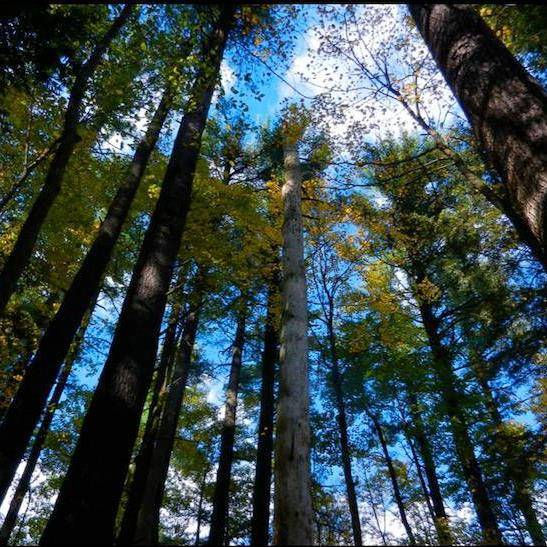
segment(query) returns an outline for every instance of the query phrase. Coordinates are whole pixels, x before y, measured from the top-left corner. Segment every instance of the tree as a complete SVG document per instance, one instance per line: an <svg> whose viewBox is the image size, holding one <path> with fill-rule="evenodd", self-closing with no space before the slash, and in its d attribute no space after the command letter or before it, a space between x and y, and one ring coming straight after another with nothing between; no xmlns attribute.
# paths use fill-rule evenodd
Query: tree
<svg viewBox="0 0 547 547"><path fill-rule="evenodd" d="M226 393L226 400L222 428L219 461L213 499L213 510L208 541L209 545L223 545L226 538L226 520L229 504L229 490L233 457L233 451L236 423L236 413L240 374L242 363L242 356L245 339L245 329L247 310L246 294L241 296L240 308L238 312L236 332L232 348L232 359L229 380Z"/></svg>
<svg viewBox="0 0 547 547"><path fill-rule="evenodd" d="M156 110L145 135L137 147L126 178L116 194L94 241L63 299L61 306L46 330L35 355L27 367L25 375L0 427L0 436L4 448L0 453L0 460L3 464L0 485L0 494L5 495L44 407L47 396L58 374L76 332L98 289L142 178L150 156L157 142L160 132L169 110L172 98L171 92L166 90Z"/></svg>
<svg viewBox="0 0 547 547"><path fill-rule="evenodd" d="M251 537L251 543L257 545L269 544L269 526L272 468L274 415L274 394L276 365L279 357L279 342L278 321L276 311L276 304L279 288L279 282L278 259L272 267L271 279L268 284L267 307L264 329L264 343L262 357L260 403L260 413L258 425L258 434L257 449L253 495L253 511Z"/></svg>
<svg viewBox="0 0 547 547"><path fill-rule="evenodd" d="M204 58L194 81L183 120L180 126L155 210L147 230L118 322L108 358L82 428L77 447L54 510L42 538L42 543L76 540L85 528L88 541L112 542L114 521L147 390L150 384L158 334L173 266L179 247L190 202L192 183L202 136L224 49L235 10L231 6L221 9L214 23L209 39L204 45ZM115 466L111 464L114 452L118 454ZM112 408L116 409L113 420ZM108 423L108 432L103 428Z"/></svg>
<svg viewBox="0 0 547 547"><path fill-rule="evenodd" d="M460 104L474 130L477 141L504 182L510 203L527 231L527 239L539 259L546 265L544 208L546 191L545 170L546 157L544 151L547 132L547 98L542 88L523 68L476 12L470 6L428 5L409 5L409 9L439 68Z"/></svg>
<svg viewBox="0 0 547 547"><path fill-rule="evenodd" d="M310 443L309 420L307 313L306 280L303 252L303 235L301 206L302 178L299 167L297 143L305 126L305 120L293 110L283 122L282 132L285 174L285 182L282 189L284 209L282 275L282 305L279 396L275 446L275 503L274 507L275 529L275 544L301 544L308 545L312 543L312 510L310 492L309 449Z"/></svg>
<svg viewBox="0 0 547 547"><path fill-rule="evenodd" d="M22 227L15 244L0 273L0 314L4 311L9 299L15 290L18 280L31 257L36 240L50 209L60 191L66 168L75 147L79 139L77 131L81 113L82 103L90 81L94 72L112 41L125 23L133 10L133 5L127 4L122 10L105 34L95 47L87 61L80 67L71 90L61 135L42 188L27 217Z"/></svg>

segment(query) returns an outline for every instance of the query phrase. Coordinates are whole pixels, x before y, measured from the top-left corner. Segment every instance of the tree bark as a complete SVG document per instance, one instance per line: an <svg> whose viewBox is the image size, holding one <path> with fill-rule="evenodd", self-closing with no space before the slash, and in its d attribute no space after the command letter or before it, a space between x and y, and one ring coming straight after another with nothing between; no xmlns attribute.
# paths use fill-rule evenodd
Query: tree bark
<svg viewBox="0 0 547 547"><path fill-rule="evenodd" d="M264 333L264 345L262 357L262 368L260 410L255 474L252 505L254 510L251 522L251 545L269 545L269 526L272 470L273 441L275 371L279 356L279 337L275 307L276 295L279 289L279 282L277 268L274 264L274 272L270 281L268 289L267 312Z"/></svg>
<svg viewBox="0 0 547 547"><path fill-rule="evenodd" d="M247 302L241 301L238 312L236 333L232 347L232 359L228 386L226 394L225 413L222 426L219 461L213 498L213 510L208 541L208 545L224 545L226 537L226 523L228 514L229 498L229 492L233 459L233 450L235 437L236 415L240 373L242 364L242 355L245 338L245 328L247 312Z"/></svg>
<svg viewBox="0 0 547 547"><path fill-rule="evenodd" d="M406 512L399 486L397 476L386 442L381 425L375 415L370 410L365 409L366 414L370 419L373 425L379 439L391 482L396 503L398 508L402 523L404 527L409 540L410 544L415 545L416 541L406 515Z"/></svg>
<svg viewBox="0 0 547 547"><path fill-rule="evenodd" d="M116 544L123 545L130 544L133 540L146 483L147 476L149 471L154 449L154 445L158 430L168 386L172 379L173 367L177 343L177 328L182 320L183 310L180 300L181 296L180 292L175 297L170 314L169 323L167 327L151 400L142 440L135 463L135 470L130 482L128 498L124 511L119 533Z"/></svg>
<svg viewBox="0 0 547 547"><path fill-rule="evenodd" d="M281 189L284 207L283 238L282 322L280 356L280 378L278 412L276 427L275 454L275 476L274 543L280 545L311 545L313 541L310 464L309 393L308 364L308 324L306 276L303 251L304 245L301 205L302 193L302 179L296 143L284 142L284 155L285 181Z"/></svg>
<svg viewBox="0 0 547 547"><path fill-rule="evenodd" d="M161 416L153 441L153 446L148 468L143 469L146 473L141 497L139 501L137 518L128 543L138 545L157 545L159 540L159 519L165 484L168 472L170 459L175 440L178 421L187 383L193 349L198 327L206 280L205 274L200 272L193 293L189 298L189 305L172 375L168 385L164 403L161 410Z"/></svg>
<svg viewBox="0 0 547 547"><path fill-rule="evenodd" d="M503 181L515 213L519 217L533 241L536 253L545 266L547 262L546 241L545 204L547 192L547 96L542 88L526 71L471 6L442 4L409 4L408 8L434 59L472 126L478 142Z"/></svg>
<svg viewBox="0 0 547 547"><path fill-rule="evenodd" d="M85 333L95 305L99 292L97 291L85 321L75 339L64 366L57 379L57 383L49 400L41 423L35 437L22 474L10 504L0 531L0 545L7 545L15 527L19 511L25 496L29 489L32 477L37 464L54 416L65 388L74 364L78 358Z"/></svg>
<svg viewBox="0 0 547 547"><path fill-rule="evenodd" d="M327 326L331 359L331 365L332 383L334 392L337 411L337 420L338 424L342 463L346 487L346 494L351 517L354 545L358 546L362 545L362 532L356 493L351 467L351 457L348 438L348 431L346 413L346 408L343 394L342 381L339 367L337 346L334 328L334 304L331 297L329 303L327 322Z"/></svg>
<svg viewBox="0 0 547 547"><path fill-rule="evenodd" d="M437 475L435 463L429 441L426 435L424 426L420 414L419 403L416 395L410 388L408 391L409 404L409 408L412 419L412 426L411 433L417 443L420 454L423 464L433 508L434 518L434 522L440 545L452 544L452 540L448 518L445 509L443 499Z"/></svg>
<svg viewBox="0 0 547 547"><path fill-rule="evenodd" d="M83 425L77 446L54 509L41 539L41 544L85 542L96 544L113 543L115 517L135 440L145 399L152 377L159 332L174 262L179 249L191 198L192 184L203 133L213 92L217 81L227 36L235 14L235 5L229 4L221 7L212 32L204 48L203 62L199 66L164 178L159 198L146 233L117 325L108 357Z"/></svg>
<svg viewBox="0 0 547 547"><path fill-rule="evenodd" d="M0 314L2 314L10 298L23 271L30 260L38 235L53 204L60 191L66 168L75 146L80 139L77 133L81 107L91 78L111 43L129 17L134 7L132 4L126 4L119 15L93 50L89 58L82 66L78 72L71 90L60 139L46 176L44 184L21 229L15 244L0 273Z"/></svg>
<svg viewBox="0 0 547 547"><path fill-rule="evenodd" d="M126 179L119 189L113 201L94 241L66 293L59 309L49 324L41 340L37 351L26 371L25 375L0 427L0 498L4 495L12 480L15 472L46 403L48 394L57 376L79 326L102 280L146 167L151 153L154 149L171 104L171 92L165 92L152 119L145 135L137 147Z"/></svg>
<svg viewBox="0 0 547 547"><path fill-rule="evenodd" d="M470 492L481 529L485 544L501 544L503 539L499 529L493 506L489 497L479 464L474 453L472 442L469 435L467 420L460 406L461 396L456 387L456 378L452 369L448 353L441 340L438 320L435 316L429 303L420 300L419 304L422 320L430 345L436 374L441 387L444 405L448 416L456 449L462 470Z"/></svg>

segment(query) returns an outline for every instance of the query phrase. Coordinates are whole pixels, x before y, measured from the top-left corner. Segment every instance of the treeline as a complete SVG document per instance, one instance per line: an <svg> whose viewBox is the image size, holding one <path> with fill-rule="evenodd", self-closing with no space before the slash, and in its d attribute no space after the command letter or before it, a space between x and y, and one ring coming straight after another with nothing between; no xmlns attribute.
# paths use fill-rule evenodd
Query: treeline
<svg viewBox="0 0 547 547"><path fill-rule="evenodd" d="M317 6L314 21L319 35L314 69L332 84L307 101L285 102L274 119L257 124L255 115L268 83L286 68L309 11L292 5L129 5L12 7L1 21L0 118L0 356L0 496L6 508L0 532L1 544L340 544L546 544L542 511L545 393L545 220L547 121L541 12L531 6L411 4L397 16L370 6ZM373 135L371 127L389 109L407 117L414 129ZM390 37L373 47L369 24ZM431 113L446 106L454 121L445 123ZM222 412L213 401L221 389Z"/></svg>

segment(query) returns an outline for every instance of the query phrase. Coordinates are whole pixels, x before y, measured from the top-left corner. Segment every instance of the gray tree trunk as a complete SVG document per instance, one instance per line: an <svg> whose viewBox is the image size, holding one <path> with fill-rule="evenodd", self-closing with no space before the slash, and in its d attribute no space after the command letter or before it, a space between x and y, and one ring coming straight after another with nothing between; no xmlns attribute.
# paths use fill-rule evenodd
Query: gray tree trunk
<svg viewBox="0 0 547 547"><path fill-rule="evenodd" d="M285 182L281 188L284 207L282 274L282 319L280 355L280 383L275 448L275 466L274 543L280 545L311 545L313 540L310 465L309 392L308 365L308 334L307 288L303 249L303 230L301 206L302 180L296 144L284 143Z"/></svg>

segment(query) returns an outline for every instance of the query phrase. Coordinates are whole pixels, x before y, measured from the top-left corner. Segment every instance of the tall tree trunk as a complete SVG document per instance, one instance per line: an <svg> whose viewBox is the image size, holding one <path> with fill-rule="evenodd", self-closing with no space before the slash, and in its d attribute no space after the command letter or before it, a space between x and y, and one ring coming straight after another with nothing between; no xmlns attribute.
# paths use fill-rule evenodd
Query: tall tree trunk
<svg viewBox="0 0 547 547"><path fill-rule="evenodd" d="M414 391L409 387L408 391L409 407L412 423L411 434L418 446L428 484L428 488L432 503L434 516L434 522L438 538L441 545L451 544L453 541L440 487L430 443L425 432L425 428L420 413L420 409L417 397Z"/></svg>
<svg viewBox="0 0 547 547"><path fill-rule="evenodd" d="M125 507L117 541L121 545L130 544L133 540L140 508L152 457L168 386L172 378L173 368L177 344L177 329L183 318L183 308L181 304L182 292L178 290L172 307L162 349L151 400L142 440L135 463L135 469L130 482L128 497ZM176 284L180 284L181 278L185 277L185 272L182 272Z"/></svg>
<svg viewBox="0 0 547 547"><path fill-rule="evenodd" d="M460 406L461 395L456 387L457 381L451 365L449 355L441 340L439 332L439 323L433 312L430 304L422 300L419 304L422 320L430 345L436 374L441 387L444 406L448 415L454 441L460 464L470 492L484 539L484 543L499 544L503 542L492 503L489 497L479 464L474 453L473 446L469 433L466 417Z"/></svg>
<svg viewBox="0 0 547 547"><path fill-rule="evenodd" d="M246 297L242 295L242 299L239 305L236 333L232 347L232 359L226 395L225 410L222 426L219 461L213 498L213 510L208 541L208 545L224 545L226 538L226 523L228 514L229 494L235 435L237 401L243 349L245 338L245 328L247 313L247 302L244 301Z"/></svg>
<svg viewBox="0 0 547 547"><path fill-rule="evenodd" d="M351 517L354 545L358 546L362 545L362 533L355 487L351 467L351 457L349 445L347 428L346 408L343 394L342 381L339 367L337 346L334 328L334 301L329 297L329 302L327 322L327 326L331 359L331 365L332 383L335 397L337 412L337 420L338 424L342 463L346 487L346 493Z"/></svg>
<svg viewBox="0 0 547 547"><path fill-rule="evenodd" d="M199 272L193 292L189 298L189 305L172 375L168 385L164 403L161 410L161 417L153 441L153 448L148 469L145 469L146 474L141 496L139 501L137 517L134 528L128 535L128 543L140 545L154 545L158 543L159 537L159 519L165 484L168 472L170 459L175 440L178 421L187 383L193 349L198 327L206 280L205 273Z"/></svg>
<svg viewBox="0 0 547 547"><path fill-rule="evenodd" d="M428 511L434 524L436 520L436 516L432 505L431 498L429 491L427 487L422 468L419 458L412 439L406 428L404 428L404 435L407 441L411 453L411 457L414 464L420 485Z"/></svg>
<svg viewBox="0 0 547 547"><path fill-rule="evenodd" d="M15 290L17 282L30 259L39 233L46 218L54 202L60 191L65 171L76 144L80 140L77 131L82 103L90 80L112 41L129 17L134 7L132 4L126 4L119 15L113 22L109 29L94 48L88 60L82 65L77 74L71 90L61 135L43 185L21 229L15 244L0 273L0 314L2 314L11 296ZM0 467L4 468L3 461Z"/></svg>
<svg viewBox="0 0 547 547"><path fill-rule="evenodd" d="M381 426L377 418L369 409L365 409L366 414L370 419L373 425L381 445L393 490L395 500L398 508L402 523L404 527L410 543L413 545L417 543L413 533L407 518L404 504L398 483L397 474L394 467Z"/></svg>
<svg viewBox="0 0 547 547"><path fill-rule="evenodd" d="M251 545L269 545L269 527L273 446L275 368L279 357L279 337L275 307L276 296L279 290L279 278L276 265L268 289L267 311L264 332L264 345L262 357L261 391L255 476L253 492L253 514L251 522Z"/></svg>
<svg viewBox="0 0 547 547"><path fill-rule="evenodd" d="M206 478L209 470L208 466L204 471L200 485L199 499L196 519L197 523L196 528L195 543L196 547L200 542L200 535L202 519L203 507L204 494L206 482Z"/></svg>
<svg viewBox="0 0 547 547"><path fill-rule="evenodd" d="M79 326L101 282L149 159L150 155L156 144L171 103L171 92L165 92L152 119L145 135L137 147L126 179L119 189L113 201L94 241L64 297L62 304L47 328L41 340L37 351L26 371L25 375L0 427L0 498L4 495L12 479L46 403L47 397L56 378Z"/></svg>
<svg viewBox="0 0 547 547"><path fill-rule="evenodd" d="M282 272L282 323L281 336L279 397L275 444L275 491L274 514L274 542L278 545L311 545L313 541L310 463L309 391L308 364L308 310L301 203L302 195L302 177L298 157L297 143L284 142L284 155L285 181L281 189L284 207Z"/></svg>
<svg viewBox="0 0 547 547"><path fill-rule="evenodd" d="M545 207L547 188L547 96L542 88L526 71L471 6L443 4L409 4L408 8L433 57L473 128L477 140L504 183L515 213L521 220L534 244L535 254L547 265Z"/></svg>
<svg viewBox="0 0 547 547"><path fill-rule="evenodd" d="M476 355L471 354L470 359L471 365L483 394L490 421L493 427L492 435L495 441L492 447L501 449L502 460L501 464L505 469L506 480L513 486L513 503L523 516L525 520L526 526L534 545L546 545L545 536L535 510L526 475L526 454L514 454L515 448L510 439L503 435L503 420L495 397L490 386L487 372L481 359Z"/></svg>
<svg viewBox="0 0 547 547"><path fill-rule="evenodd" d="M37 464L54 416L65 388L74 364L78 358L82 344L99 292L97 290L90 309L75 339L64 366L58 377L55 387L47 405L44 416L35 437L22 474L10 504L0 531L0 545L7 545L10 537L14 529L19 511L26 494L29 489L32 477Z"/></svg>
<svg viewBox="0 0 547 547"><path fill-rule="evenodd" d="M76 449L52 514L41 539L42 544L85 542L96 544L112 543L115 518L146 396L152 377L159 332L174 263L179 248L190 203L193 178L211 99L218 77L228 32L235 15L235 5L222 5L204 52L174 145L157 204L146 233L117 325L110 351L89 409L86 415Z"/></svg>

